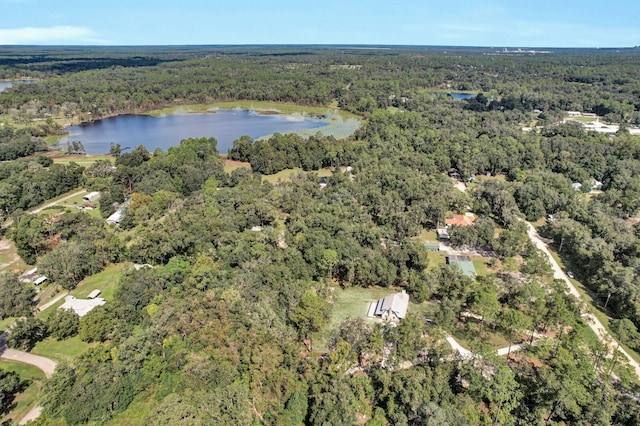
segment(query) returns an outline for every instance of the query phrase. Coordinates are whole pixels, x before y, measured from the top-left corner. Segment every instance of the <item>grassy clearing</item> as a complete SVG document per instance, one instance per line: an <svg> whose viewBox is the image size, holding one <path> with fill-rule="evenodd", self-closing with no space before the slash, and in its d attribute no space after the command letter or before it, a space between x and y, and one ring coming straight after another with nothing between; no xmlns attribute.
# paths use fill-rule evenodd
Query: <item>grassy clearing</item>
<svg viewBox="0 0 640 426"><path fill-rule="evenodd" d="M280 181L289 181L292 175L299 173L316 173L318 177L327 177L332 175L333 170L328 168L322 169L316 171L308 172L303 171L301 168L296 168L292 169L286 169L274 174L270 175L263 175L262 180L274 184Z"/></svg>
<svg viewBox="0 0 640 426"><path fill-rule="evenodd" d="M6 239L0 239L0 273L5 272L10 272L15 270L19 270L23 271L29 268L27 264L18 256L17 251L15 244L11 241Z"/></svg>
<svg viewBox="0 0 640 426"><path fill-rule="evenodd" d="M568 119L570 121L576 121L587 124L595 122L602 118L603 117L591 117L577 116L573 116Z"/></svg>
<svg viewBox="0 0 640 426"><path fill-rule="evenodd" d="M480 257L476 257L478 258L472 258L471 260L474 265L476 272L478 276L486 276L488 272L487 263L488 262L490 258Z"/></svg>
<svg viewBox="0 0 640 426"><path fill-rule="evenodd" d="M58 362L69 362L79 355L91 345L80 340L78 336L59 341L52 337L50 337L36 344L31 353L49 358Z"/></svg>
<svg viewBox="0 0 640 426"><path fill-rule="evenodd" d="M423 229L420 233L417 238L422 242L438 242L437 235L435 231L436 230L431 230Z"/></svg>
<svg viewBox="0 0 640 426"><path fill-rule="evenodd" d="M260 112L287 114L301 114L316 115L320 116L324 115L337 114L345 118L360 118L354 114L324 106L316 107L264 101L232 101L230 102L221 102L209 104L196 104L176 106L147 112L145 114L153 116L158 116L178 114L201 113L213 113L218 110L230 110L234 109L249 110Z"/></svg>
<svg viewBox="0 0 640 426"><path fill-rule="evenodd" d="M125 268L131 264L123 263L119 264L113 264L106 267L105 270L86 278L78 284L76 288L69 293L79 299L86 298L90 292L96 289L102 290L99 297L104 298L107 302L113 300L119 279ZM64 303L64 298L38 314L39 318L45 320L57 309Z"/></svg>
<svg viewBox="0 0 640 426"><path fill-rule="evenodd" d="M117 288L117 284L126 267L131 264L122 263L120 264L113 264L108 266L103 271L89 277L82 281L82 282L70 293L78 298L85 298L92 291L96 289L101 290L101 297L108 301L113 300L115 292Z"/></svg>
<svg viewBox="0 0 640 426"><path fill-rule="evenodd" d="M225 157L224 162L224 169L225 173L229 174L234 170L240 168L250 168L251 164L247 162L243 162L227 159Z"/></svg>
<svg viewBox="0 0 640 426"><path fill-rule="evenodd" d="M70 155L64 154L60 152L54 153L48 155L53 158L54 163L61 164L68 164L74 162L80 165L87 166L92 164L99 160L104 160L112 162L114 161L114 157L110 155Z"/></svg>
<svg viewBox="0 0 640 426"><path fill-rule="evenodd" d="M0 367L2 370L14 372L18 374L22 379L29 380L41 380L45 378L44 372L37 368L31 365L13 361L6 360L2 359L0 362Z"/></svg>
<svg viewBox="0 0 640 426"><path fill-rule="evenodd" d="M37 403L40 397L41 389L41 382L45 377L44 373L37 368L27 364L5 360L0 360L0 369L17 373L22 380L26 380L30 382L28 386L24 391L17 395L14 401L15 406L12 411L5 416L0 418L0 423L10 419L17 421L23 418Z"/></svg>
<svg viewBox="0 0 640 426"><path fill-rule="evenodd" d="M336 288L335 293L335 299L329 324L320 332L313 334L313 340L314 350L320 352L324 352L328 351L328 346L331 336L338 330L341 323L348 318L357 318L368 319L366 316L370 303L394 292L393 289L374 287L368 288L354 287L345 289Z"/></svg>
<svg viewBox="0 0 640 426"><path fill-rule="evenodd" d="M446 259L447 253L442 251L434 252L436 251L429 251L427 254L429 262L428 263L428 268L429 270L438 268L442 265L446 264Z"/></svg>
<svg viewBox="0 0 640 426"><path fill-rule="evenodd" d="M2 320L0 320L0 334L7 330L8 327L15 322L17 318L13 317L9 317Z"/></svg>

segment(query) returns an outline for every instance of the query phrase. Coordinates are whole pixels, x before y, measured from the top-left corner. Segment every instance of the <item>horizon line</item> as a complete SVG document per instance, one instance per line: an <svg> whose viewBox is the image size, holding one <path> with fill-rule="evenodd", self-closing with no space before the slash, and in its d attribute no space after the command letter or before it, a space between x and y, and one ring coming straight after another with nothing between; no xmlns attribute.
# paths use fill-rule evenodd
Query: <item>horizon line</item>
<svg viewBox="0 0 640 426"><path fill-rule="evenodd" d="M549 49L560 50L578 50L582 49L599 50L622 50L640 49L640 45L632 46L607 46L603 47L593 46L574 47L564 46L550 46L496 45L439 45L405 44L355 43L342 43L338 44L334 43L231 43L229 44L10 44L0 45L0 49L9 48L119 48L146 47L165 47L169 48L188 47L326 47L383 49L404 48L428 48L469 49L486 49L490 50L507 49L519 49L526 53L526 50ZM516 51L509 53L518 53Z"/></svg>

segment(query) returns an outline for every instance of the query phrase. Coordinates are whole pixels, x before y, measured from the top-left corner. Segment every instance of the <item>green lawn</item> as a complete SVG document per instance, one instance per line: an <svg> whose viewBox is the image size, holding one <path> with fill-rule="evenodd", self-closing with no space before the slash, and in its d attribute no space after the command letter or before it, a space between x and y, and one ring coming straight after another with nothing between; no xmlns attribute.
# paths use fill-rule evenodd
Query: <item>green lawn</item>
<svg viewBox="0 0 640 426"><path fill-rule="evenodd" d="M14 317L11 317L7 318L3 319L5 320L0 320L0 334L4 332L9 326L15 322L16 318Z"/></svg>
<svg viewBox="0 0 640 426"><path fill-rule="evenodd" d="M113 300L119 279L125 268L129 264L125 263L113 264L106 267L105 270L86 278L78 284L76 288L69 293L77 298L86 298L90 292L96 289L102 290L100 296L107 301ZM64 298L44 311L39 313L38 317L45 320L57 309L64 303Z"/></svg>
<svg viewBox="0 0 640 426"><path fill-rule="evenodd" d="M15 405L12 411L5 416L0 418L0 423L10 419L16 422L23 418L37 403L40 397L41 389L41 382L45 377L44 373L40 370L27 364L4 360L0 360L0 369L17 373L22 379L31 382L24 391L17 395L13 402Z"/></svg>
<svg viewBox="0 0 640 426"><path fill-rule="evenodd" d="M36 344L31 353L49 358L55 361L60 362L70 361L81 353L91 345L80 340L78 336L70 338L58 342L54 337L50 337Z"/></svg>
<svg viewBox="0 0 640 426"><path fill-rule="evenodd" d="M196 104L171 107L158 110L149 111L144 113L153 116L159 116L177 114L202 113L214 112L217 110L229 110L236 109L249 110L261 112L270 112L284 114L297 114L320 115L337 114L345 118L359 118L357 115L343 111L328 107L316 107L265 101L250 101L239 101L221 102L209 104Z"/></svg>
<svg viewBox="0 0 640 426"><path fill-rule="evenodd" d="M486 263L488 262L490 258L480 257L476 257L478 258L472 258L471 260L474 265L476 272L478 276L483 276L487 275L487 271L488 271Z"/></svg>
<svg viewBox="0 0 640 426"><path fill-rule="evenodd" d="M298 168L293 169L286 169L274 174L270 175L263 175L262 179L273 184L279 181L289 181L292 175L298 173L306 173L302 169ZM331 176L333 172L331 169L326 168L310 172L308 173L316 173L318 177L326 177Z"/></svg>
<svg viewBox="0 0 640 426"><path fill-rule="evenodd" d="M118 282L125 268L131 264L125 263L118 264L112 264L108 266L102 271L96 274L86 278L70 293L78 298L85 298L92 291L96 289L101 290L101 297L108 301L113 300L117 285Z"/></svg>
<svg viewBox="0 0 640 426"><path fill-rule="evenodd" d="M335 293L335 302L333 305L331 317L328 325L320 332L313 334L313 346L315 351L320 352L327 352L330 338L339 328L340 324L347 318L360 318L367 319L366 315L370 302L377 300L390 294L395 293L393 289L374 287L369 288L353 287L345 289L336 288Z"/></svg>
<svg viewBox="0 0 640 426"><path fill-rule="evenodd" d="M35 367L28 364L2 359L0 359L0 367L2 370L14 372L20 375L21 379L32 380L41 380L45 378L45 374L39 369Z"/></svg>
<svg viewBox="0 0 640 426"><path fill-rule="evenodd" d="M435 230L431 230L423 229L420 233L417 238L422 242L438 242L437 235Z"/></svg>
<svg viewBox="0 0 640 426"><path fill-rule="evenodd" d="M442 265L446 264L446 260L447 252L441 251L427 251L428 263L428 269L433 269L437 268Z"/></svg>
<svg viewBox="0 0 640 426"><path fill-rule="evenodd" d="M58 156L54 156L53 159L54 163L64 164L68 164L74 162L80 165L87 166L92 164L99 160L106 160L112 162L114 161L114 157L110 155L67 155L61 154Z"/></svg>

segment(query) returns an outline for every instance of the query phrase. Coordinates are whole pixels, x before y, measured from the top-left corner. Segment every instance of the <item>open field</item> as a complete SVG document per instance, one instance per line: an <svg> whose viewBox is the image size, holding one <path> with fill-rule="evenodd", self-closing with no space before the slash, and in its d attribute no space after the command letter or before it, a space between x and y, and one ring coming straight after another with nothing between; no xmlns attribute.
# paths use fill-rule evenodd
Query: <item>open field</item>
<svg viewBox="0 0 640 426"><path fill-rule="evenodd" d="M240 168L250 168L251 164L247 162L244 162L227 159L225 157L224 162L224 169L225 173L229 174L230 173L234 170Z"/></svg>
<svg viewBox="0 0 640 426"><path fill-rule="evenodd" d="M8 327L15 322L17 318L13 317L9 317L2 320L0 320L0 334L7 330Z"/></svg>
<svg viewBox="0 0 640 426"><path fill-rule="evenodd" d="M54 206L46 208L38 214L48 214L60 212L64 211L66 209L70 209L73 211L78 211L78 206L81 206L86 203L83 200L83 196L87 194L82 193L67 199ZM99 208L91 209L81 210L93 217L101 219L102 217Z"/></svg>
<svg viewBox="0 0 640 426"><path fill-rule="evenodd" d="M328 107L322 106L316 107L293 104L263 101L233 101L229 102L221 102L209 104L199 104L183 105L145 112L146 115L157 116L176 114L203 113L212 113L218 110L230 110L235 109L250 110L260 112L285 114L289 115L296 114L314 115L319 116L331 114L338 114L346 118L360 118L356 115L348 112L338 110L333 107Z"/></svg>
<svg viewBox="0 0 640 426"><path fill-rule="evenodd" d="M358 318L367 319L373 322L377 320L367 318L367 312L370 302L377 300L387 295L394 293L393 289L382 288L378 287L365 288L359 287L354 287L345 289L336 288L334 294L335 298L329 323L322 331L314 334L313 339L314 350L318 352L324 352L328 351L328 347L331 336L338 330L341 323L348 318Z"/></svg>
<svg viewBox="0 0 640 426"><path fill-rule="evenodd" d="M80 354L91 345L80 340L78 336L76 336L71 338L59 341L52 337L50 337L40 342L39 341L30 353L48 358L49 358L57 362L68 362Z"/></svg>
<svg viewBox="0 0 640 426"><path fill-rule="evenodd" d="M53 159L54 163L67 164L74 162L80 165L85 166L90 165L99 160L104 160L112 162L114 161L114 157L110 155L94 154L96 155L71 155L65 154L60 151L51 151L47 154Z"/></svg>
<svg viewBox="0 0 640 426"><path fill-rule="evenodd" d="M85 298L92 291L96 289L102 290L99 297L103 298L107 301L113 300L119 279L124 269L128 264L123 263L121 264L114 264L107 266L104 270L81 281L76 288L68 293L78 298ZM37 315L43 320L47 318L64 303L64 298Z"/></svg>
<svg viewBox="0 0 640 426"><path fill-rule="evenodd" d="M273 184L279 181L288 181L293 174L300 173L316 173L320 177L326 177L330 176L333 172L332 170L327 168L309 172L305 172L300 168L295 168L293 169L286 169L274 174L270 175L263 175L262 179Z"/></svg>
<svg viewBox="0 0 640 426"><path fill-rule="evenodd" d="M16 270L25 271L28 267L17 254L17 250L15 245L12 241L5 239L0 239L0 273L5 272L10 272Z"/></svg>

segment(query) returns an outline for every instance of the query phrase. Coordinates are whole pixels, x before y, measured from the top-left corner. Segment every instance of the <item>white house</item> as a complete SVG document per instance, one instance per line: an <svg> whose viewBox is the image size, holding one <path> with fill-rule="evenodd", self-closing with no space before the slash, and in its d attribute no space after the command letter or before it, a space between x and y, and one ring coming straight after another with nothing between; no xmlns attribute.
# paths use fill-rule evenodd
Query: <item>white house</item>
<svg viewBox="0 0 640 426"><path fill-rule="evenodd" d="M64 309L72 310L80 317L84 316L96 307L104 305L106 302L103 298L85 299L77 299L73 296L69 296L65 297L65 302L59 308Z"/></svg>

